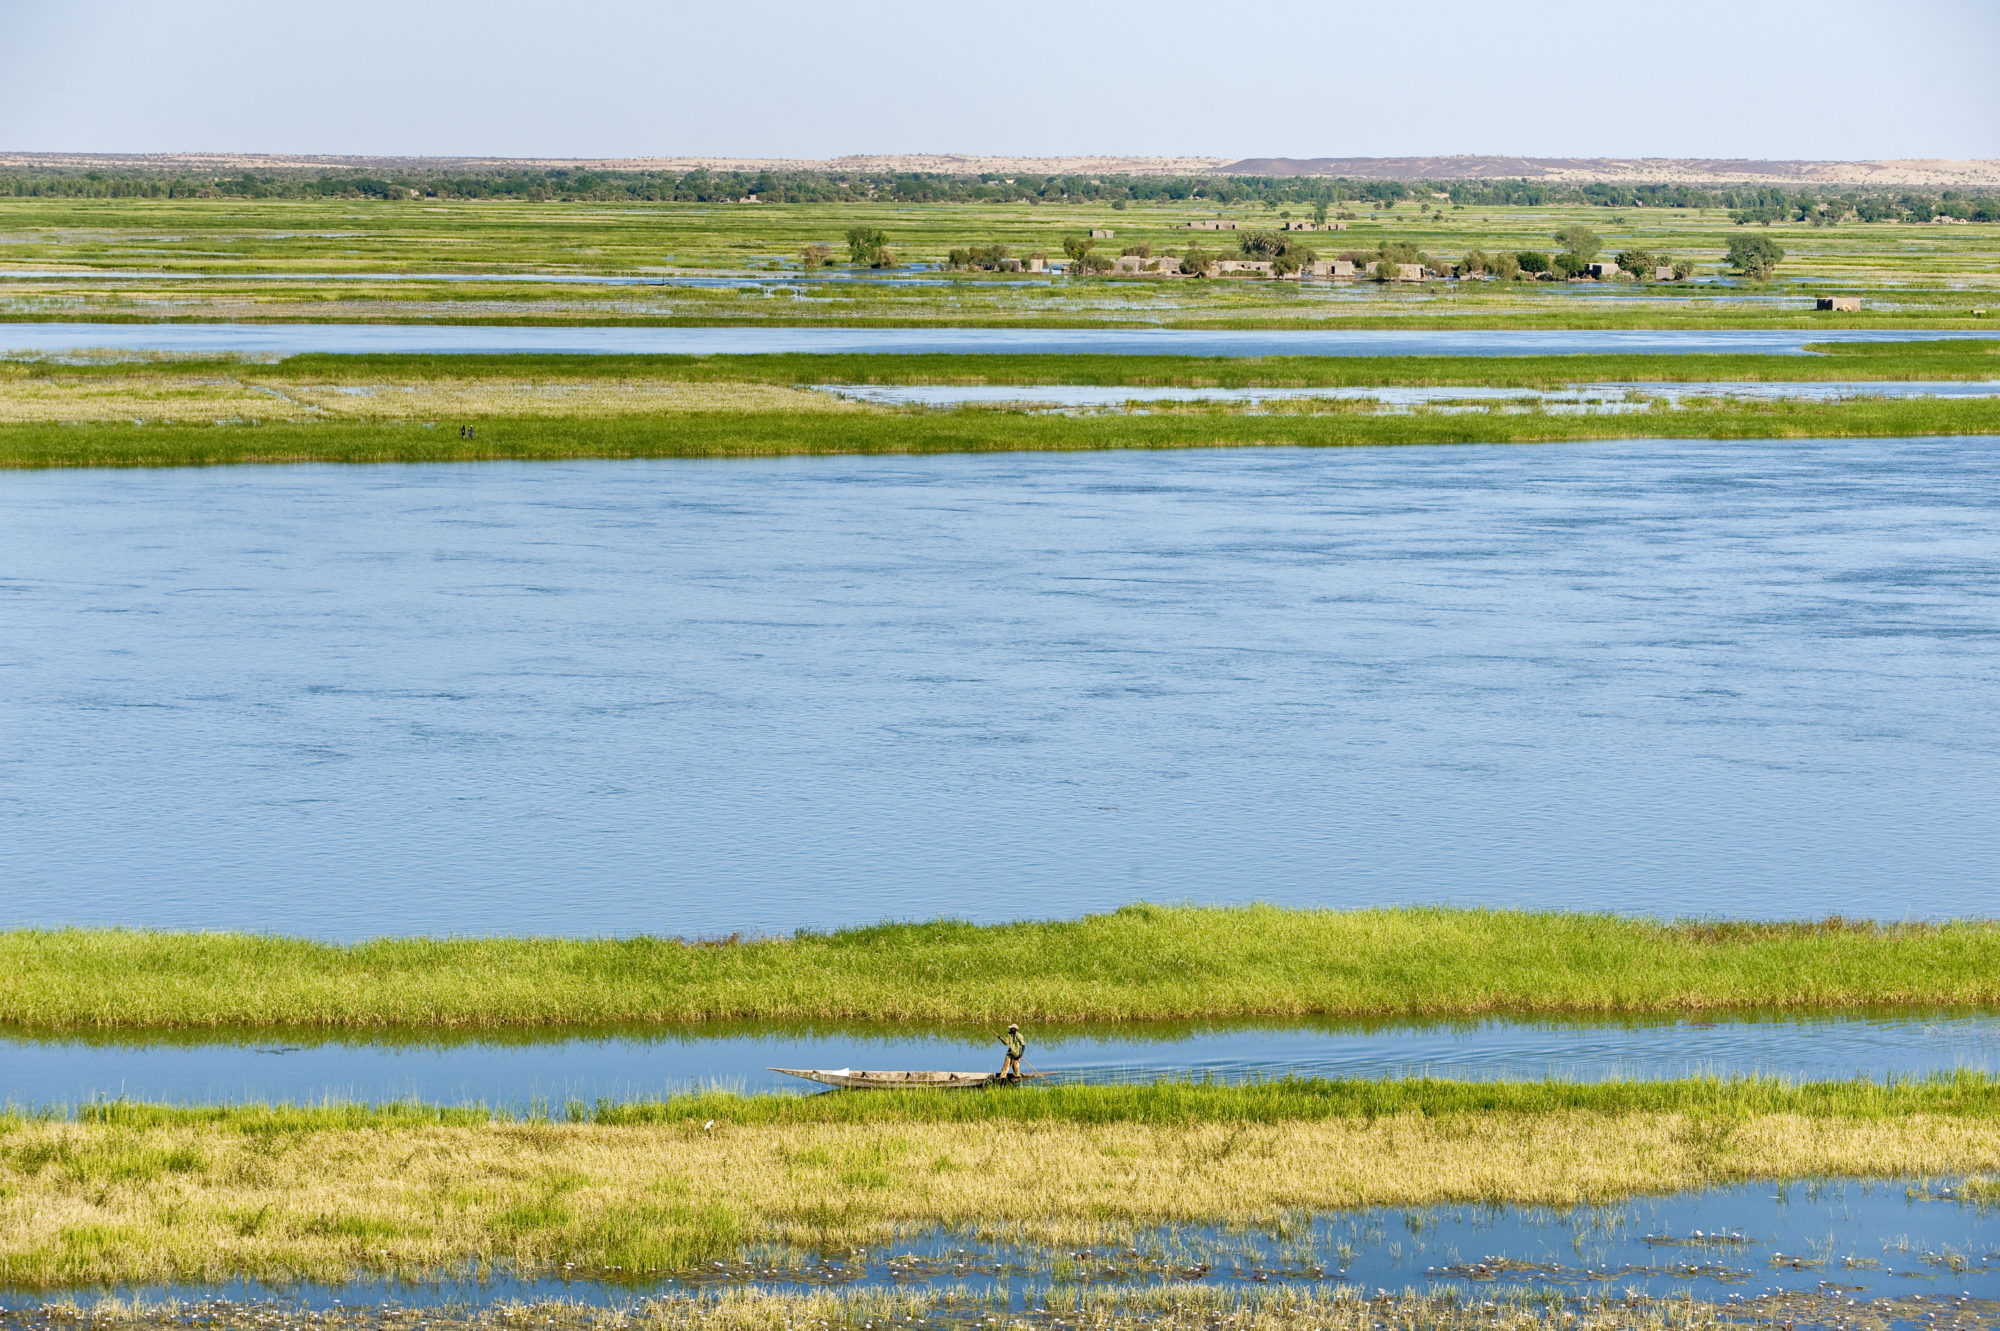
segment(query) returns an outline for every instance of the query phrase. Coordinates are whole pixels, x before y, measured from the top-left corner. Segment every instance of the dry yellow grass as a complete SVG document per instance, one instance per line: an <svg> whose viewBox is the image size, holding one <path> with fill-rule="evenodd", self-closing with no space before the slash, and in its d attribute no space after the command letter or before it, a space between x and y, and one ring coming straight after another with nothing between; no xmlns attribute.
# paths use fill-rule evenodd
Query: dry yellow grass
<svg viewBox="0 0 2000 1331"><path fill-rule="evenodd" d="M244 1130L219 1124L142 1127L15 1119L0 1136L0 1284L46 1288L82 1283L303 1277L332 1280L360 1271L417 1275L474 1262L612 1278L687 1267L762 1241L813 1247L884 1242L915 1228L967 1227L1029 1243L1098 1242L1140 1225L1251 1222L1345 1207L1483 1201L1558 1205L1705 1186L1756 1177L1896 1176L1983 1171L2000 1166L2000 1123L1938 1114L1878 1119L1573 1112L1404 1116L1272 1124L880 1123L759 1125L682 1123L646 1126L504 1122L481 1125Z"/></svg>
<svg viewBox="0 0 2000 1331"><path fill-rule="evenodd" d="M219 421L396 420L476 421L484 417L606 417L726 411L880 412L879 408L795 388L753 383L692 383L661 380L495 380L490 378L386 380L336 384L296 382L290 378L258 374L252 365L235 374L177 371L170 366L136 367L128 373L73 375L35 373L30 366L0 362L0 424L91 422L208 423Z"/></svg>

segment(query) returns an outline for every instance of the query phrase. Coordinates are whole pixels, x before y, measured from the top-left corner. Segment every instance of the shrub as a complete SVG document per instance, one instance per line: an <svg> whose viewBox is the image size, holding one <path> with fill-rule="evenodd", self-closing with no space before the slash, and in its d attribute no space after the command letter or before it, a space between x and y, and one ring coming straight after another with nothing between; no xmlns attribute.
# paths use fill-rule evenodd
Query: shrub
<svg viewBox="0 0 2000 1331"><path fill-rule="evenodd" d="M1615 259L1619 268L1633 274L1643 280L1651 280L1655 269L1660 265L1661 260L1651 252L1643 250L1628 250L1619 252Z"/></svg>
<svg viewBox="0 0 2000 1331"><path fill-rule="evenodd" d="M1586 264L1597 255L1603 246L1600 238L1588 228L1581 225L1571 225L1563 228L1553 236L1562 245L1564 250L1579 257Z"/></svg>
<svg viewBox="0 0 2000 1331"><path fill-rule="evenodd" d="M850 260L853 265L877 268L885 268L894 265L894 256L887 246L885 233L878 228L856 227L847 232Z"/></svg>

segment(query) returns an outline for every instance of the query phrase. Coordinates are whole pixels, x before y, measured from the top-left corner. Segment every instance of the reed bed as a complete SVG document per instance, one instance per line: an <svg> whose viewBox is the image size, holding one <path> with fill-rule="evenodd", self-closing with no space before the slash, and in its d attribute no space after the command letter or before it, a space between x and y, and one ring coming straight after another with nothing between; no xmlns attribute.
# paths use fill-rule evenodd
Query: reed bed
<svg viewBox="0 0 2000 1331"><path fill-rule="evenodd" d="M942 1228L1015 1244L1119 1244L1156 1227L1281 1223L1286 1216L1344 1208L1487 1202L1563 1206L1767 1178L1952 1176L2000 1169L2000 1121L1990 1080L1960 1079L1901 1088L1789 1089L1770 1084L1707 1084L1685 1108L1638 1108L1610 1087L1593 1108L1587 1088L1554 1088L1543 1108L1457 1109L1448 1091L1415 1089L1403 1109L1326 1117L1157 1119L947 1111L945 1094L835 1098L885 1109L758 1115L753 1100L685 1102L655 1121L526 1121L460 1111L98 1106L77 1116L0 1116L0 1286L47 1289L89 1284L379 1277L416 1280L448 1272L514 1271L610 1281L649 1279L730 1258L754 1244L841 1251ZM1054 1093L962 1097L998 1106ZM1853 1112L1872 1098L1907 1112Z"/></svg>
<svg viewBox="0 0 2000 1331"><path fill-rule="evenodd" d="M897 923L772 940L398 938L343 945L264 935L84 928L0 932L0 1024L26 1030L138 1027L496 1028L627 1023L684 1025L744 1020L973 1024L1333 1016L1703 1012L1737 1008L1805 1010L1878 1004L1967 1005L2000 1002L2000 925L1985 921L1934 924L1665 922L1608 915L1435 907L1337 911L1257 906L1218 908L1136 905L1074 920L981 925L959 922Z"/></svg>

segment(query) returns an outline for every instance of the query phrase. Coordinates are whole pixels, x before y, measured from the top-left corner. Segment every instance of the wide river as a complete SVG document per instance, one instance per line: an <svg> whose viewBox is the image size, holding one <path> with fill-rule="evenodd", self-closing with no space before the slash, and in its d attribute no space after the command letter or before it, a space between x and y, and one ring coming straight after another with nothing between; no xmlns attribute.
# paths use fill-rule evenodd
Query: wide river
<svg viewBox="0 0 2000 1331"><path fill-rule="evenodd" d="M263 929L344 938L390 933L717 934L927 916L1070 916L1138 899L1329 905L1433 901L1758 916L1992 914L2000 836L2000 441L1613 442L1582 445L6 473L0 483L0 925L88 923Z"/></svg>

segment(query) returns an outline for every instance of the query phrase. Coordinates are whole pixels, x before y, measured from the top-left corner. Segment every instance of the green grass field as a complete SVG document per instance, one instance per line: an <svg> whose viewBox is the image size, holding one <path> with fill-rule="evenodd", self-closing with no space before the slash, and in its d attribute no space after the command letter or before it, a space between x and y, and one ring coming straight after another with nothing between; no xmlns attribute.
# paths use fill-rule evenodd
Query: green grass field
<svg viewBox="0 0 2000 1331"><path fill-rule="evenodd" d="M1360 408L1250 412L1191 409L1082 417L990 409L871 411L736 411L586 418L532 416L492 418L469 411L441 422L323 421L141 425L108 421L0 425L0 468L209 466L259 463L390 463L913 454L1285 446L1320 447L1416 444L1527 444L1622 439L1807 439L2000 434L2000 399L1959 402L1863 400L1839 403L1714 403L1615 415L1566 415L1495 410L1379 414ZM476 436L462 439L452 425L476 424Z"/></svg>
<svg viewBox="0 0 2000 1331"><path fill-rule="evenodd" d="M1177 205L773 204L66 199L0 199L0 319L237 320L910 325L1421 326L1617 327L1811 325L1814 293L1864 294L1869 308L1831 322L1971 327L2000 284L2000 224L1867 223L1754 226L1788 250L1775 281L1746 287L1618 285L1613 299L1594 286L1535 283L1316 286L1255 281L1029 280L938 273L916 286L880 274L767 290L763 285L603 286L441 281L437 275L798 275L801 246L825 242L844 255L846 230L857 225L882 229L900 262L933 265L958 245L1004 243L1016 254L1061 254L1062 239L1107 226L1118 234L1103 247L1114 253L1132 243L1180 253L1194 240L1210 250L1234 244L1235 233L1189 233L1182 224L1195 218L1231 217L1247 228L1279 226L1287 209ZM1577 222L1597 232L1608 255L1637 247L1695 261L1702 276L1719 275L1728 239L1743 233L1721 209L1607 209L1585 205L1418 209L1413 203L1386 212L1360 207L1346 231L1309 237L1324 255L1406 244L1443 261L1470 251L1552 250L1554 231Z"/></svg>
<svg viewBox="0 0 2000 1331"><path fill-rule="evenodd" d="M903 1022L936 1025L1325 1016L1701 1012L1741 1008L1796 1010L1886 1004L1961 1005L2000 1002L2000 925L1672 924L1594 915L1426 908L1357 911L1136 906L1079 920L984 926L946 922L899 924L754 942L690 943L660 939L389 939L344 946L265 936L84 930L0 933L0 1024L34 1030L124 1027L528 1027L632 1022L681 1025L738 1020Z"/></svg>

